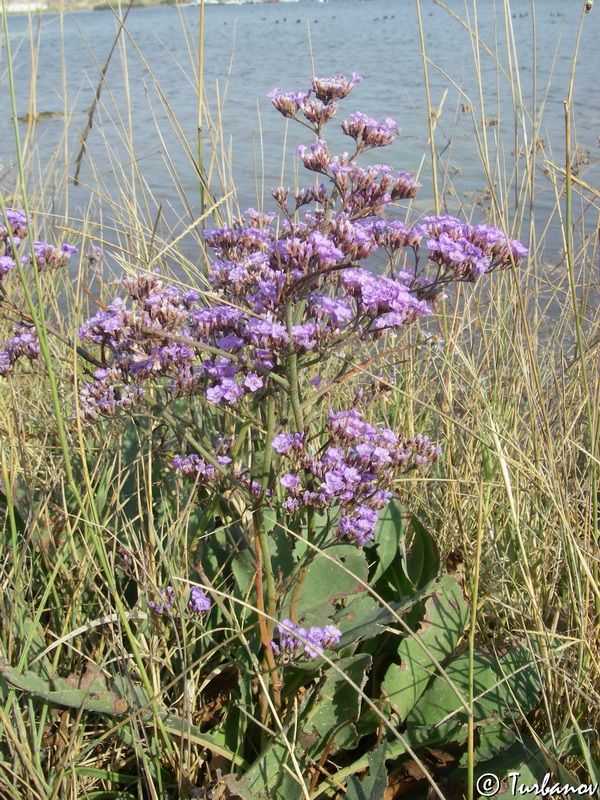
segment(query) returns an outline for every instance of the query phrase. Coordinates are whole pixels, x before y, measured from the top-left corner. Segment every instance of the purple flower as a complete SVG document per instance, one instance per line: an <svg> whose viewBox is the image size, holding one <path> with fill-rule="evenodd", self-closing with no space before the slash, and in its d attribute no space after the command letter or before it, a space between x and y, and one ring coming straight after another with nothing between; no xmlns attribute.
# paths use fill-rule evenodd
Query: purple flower
<svg viewBox="0 0 600 800"><path fill-rule="evenodd" d="M309 302L318 320L320 320L327 315L331 325L336 328L349 321L353 318L354 314L352 308L347 302L335 299L325 295L320 296L312 294L309 298Z"/></svg>
<svg viewBox="0 0 600 800"><path fill-rule="evenodd" d="M398 125L392 118L387 118L381 123L361 112L357 112L350 115L350 120L345 120L341 126L344 133L354 138L359 147L367 148L382 147L390 144L399 136L399 130Z"/></svg>
<svg viewBox="0 0 600 800"><path fill-rule="evenodd" d="M300 109L304 117L310 122L318 128L330 121L337 111L337 104L333 102L326 104L317 98L312 100L306 100L300 104Z"/></svg>
<svg viewBox="0 0 600 800"><path fill-rule="evenodd" d="M300 506L300 502L297 498L289 497L283 502L282 507L285 513L288 514L294 513Z"/></svg>
<svg viewBox="0 0 600 800"><path fill-rule="evenodd" d="M298 110L308 97L310 92L304 92L300 90L296 93L289 92L285 93L277 87L267 94L275 107L283 116L292 118L296 115Z"/></svg>
<svg viewBox="0 0 600 800"><path fill-rule="evenodd" d="M9 256L4 255L0 257L0 279L4 277L7 273L15 267L15 261Z"/></svg>
<svg viewBox="0 0 600 800"><path fill-rule="evenodd" d="M317 345L319 329L320 326L315 323L310 322L299 325L293 325L291 329L295 351L303 353L311 350Z"/></svg>
<svg viewBox="0 0 600 800"><path fill-rule="evenodd" d="M13 363L11 359L10 354L7 350L0 350L0 377L7 377L9 373Z"/></svg>
<svg viewBox="0 0 600 800"><path fill-rule="evenodd" d="M317 99L326 104L331 103L346 97L355 85L362 81L362 77L356 73L352 72L352 78L348 80L343 75L338 74L328 78L320 78L314 77L311 79L312 89Z"/></svg>
<svg viewBox="0 0 600 800"><path fill-rule="evenodd" d="M78 249L64 242L59 250L46 242L37 241L33 243L33 249L35 260L38 270L51 269L56 269L64 267L68 264L72 254L76 253Z"/></svg>
<svg viewBox="0 0 600 800"><path fill-rule="evenodd" d="M331 649L340 643L342 633L334 626L330 625L322 628L318 627L311 627L309 631L309 637L320 644L324 649Z"/></svg>
<svg viewBox="0 0 600 800"><path fill-rule="evenodd" d="M88 250L87 256L90 267L95 267L99 262L102 255L102 248L91 243L90 244Z"/></svg>
<svg viewBox="0 0 600 800"><path fill-rule="evenodd" d="M148 607L155 613L159 615L170 615L175 601L175 593L172 586L167 586L166 589L160 589L159 594L161 598L159 602L152 601L148 601Z"/></svg>
<svg viewBox="0 0 600 800"><path fill-rule="evenodd" d="M309 240L313 247L314 252L317 256L319 261L319 268L324 269L334 265L342 261L344 257L343 252L326 236L317 230L310 235Z"/></svg>
<svg viewBox="0 0 600 800"><path fill-rule="evenodd" d="M328 421L328 426L335 435L347 441L351 441L360 437L376 435L377 431L376 428L363 420L361 412L354 409L347 411L334 412L330 409Z"/></svg>
<svg viewBox="0 0 600 800"><path fill-rule="evenodd" d="M13 238L21 240L27 236L28 232L28 221L25 212L21 210L5 208L6 217L10 230L13 234ZM0 214L0 239L4 239L9 244L9 234L4 222L4 218ZM15 240L15 243L18 247L18 243Z"/></svg>
<svg viewBox="0 0 600 800"><path fill-rule="evenodd" d="M122 374L119 369L99 369L94 373L95 381L86 383L80 390L79 397L80 411L84 420L91 421L97 421L100 416L115 415L119 410L124 411L129 410L143 399L145 393L143 388L136 386L121 385Z"/></svg>
<svg viewBox="0 0 600 800"><path fill-rule="evenodd" d="M255 392L264 386L264 382L262 378L256 373L250 373L243 379L243 386L251 392Z"/></svg>
<svg viewBox="0 0 600 800"><path fill-rule="evenodd" d="M291 449L301 451L304 445L304 433L298 434L299 433L290 434L283 433L275 436L272 442L272 447L280 454L285 454Z"/></svg>
<svg viewBox="0 0 600 800"><path fill-rule="evenodd" d="M326 141L319 139L310 146L310 152L305 145L300 145L296 151L300 157L305 167L309 170L325 174L327 174L328 167L331 159Z"/></svg>
<svg viewBox="0 0 600 800"><path fill-rule="evenodd" d="M212 604L210 598L205 593L203 589L200 586L192 585L190 587L190 598L188 604L190 611L194 613L201 613L208 612L210 609Z"/></svg>
<svg viewBox="0 0 600 800"><path fill-rule="evenodd" d="M12 329L15 335L5 342L0 352L0 376L6 377L14 364L20 357L25 356L32 362L39 357L40 351L40 346L38 337L34 328L21 324Z"/></svg>
<svg viewBox="0 0 600 800"><path fill-rule="evenodd" d="M307 657L315 659L322 655L325 649L329 649L338 644L341 638L341 632L333 626L327 626L323 628L312 626L309 631L294 624L291 620L286 618L276 625L279 635L279 642L272 641L271 645L280 663L287 663L299 660Z"/></svg>
<svg viewBox="0 0 600 800"><path fill-rule="evenodd" d="M124 301L120 298L116 298L105 310L99 311L95 316L85 322L79 330L79 337L84 340L106 344L116 347L122 339L129 335L128 316L124 306Z"/></svg>
<svg viewBox="0 0 600 800"><path fill-rule="evenodd" d="M298 487L299 483L299 479L297 475L289 474L289 473L284 475L280 478L280 482L283 487L290 490L294 490Z"/></svg>
<svg viewBox="0 0 600 800"><path fill-rule="evenodd" d="M215 467L197 454L193 453L185 457L177 456L172 460L172 464L173 468L184 476L189 477L202 476L206 481L211 481L218 477L218 473Z"/></svg>
<svg viewBox="0 0 600 800"><path fill-rule="evenodd" d="M245 340L243 338L233 334L229 334L222 337L218 340L217 345L221 350L232 351L238 350L246 344Z"/></svg>
<svg viewBox="0 0 600 800"><path fill-rule="evenodd" d="M512 254L516 263L518 264L525 258L526 258L529 252L528 249L517 240L510 240L509 246Z"/></svg>
<svg viewBox="0 0 600 800"><path fill-rule="evenodd" d="M377 511L364 505L358 505L349 514L342 516L336 536L340 538L347 538L359 547L361 547L368 541L373 540L379 516Z"/></svg>
<svg viewBox="0 0 600 800"><path fill-rule="evenodd" d="M282 323L275 322L269 319L264 319L253 317L246 323L245 333L251 343L260 348L280 348L288 344L289 338L285 327Z"/></svg>
<svg viewBox="0 0 600 800"><path fill-rule="evenodd" d="M206 397L208 401L217 404L223 400L233 405L244 393L243 387L239 386L233 378L225 377L221 382L206 390Z"/></svg>

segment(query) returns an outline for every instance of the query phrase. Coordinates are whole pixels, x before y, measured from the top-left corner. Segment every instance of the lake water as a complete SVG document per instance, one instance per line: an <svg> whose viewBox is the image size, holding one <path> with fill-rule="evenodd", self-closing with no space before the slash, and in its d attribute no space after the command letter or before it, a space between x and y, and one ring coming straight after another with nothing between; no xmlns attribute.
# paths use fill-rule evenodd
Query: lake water
<svg viewBox="0 0 600 800"><path fill-rule="evenodd" d="M433 208L424 83L416 9L414 0L332 0L326 3L309 2L206 6L204 76L209 108L225 133L224 152L229 155L240 208L263 205L271 209L270 187L294 181L294 146L311 140L309 131L290 124L283 163L285 123L265 95L276 85L287 91L307 86L311 74L324 75L358 72L365 78L341 106L339 118L359 109L377 118L394 117L404 134L393 146L374 154L377 160L420 173L423 188L413 210L417 213ZM112 60L81 171L81 186L70 188L68 213L77 216L93 201L97 217L107 223L118 215L108 201L131 175L131 161L136 159L145 184L156 200L145 206L137 189L138 210L151 228L158 203L176 235L190 225L198 214L198 184L186 147L196 148L197 88L193 65L198 38L199 9L160 7L130 11L127 32ZM538 135L546 143L539 155L535 223L539 232L549 225L545 258L558 259L561 245L560 222L554 213L555 191L544 173L544 158L564 166L564 106L583 1L579 0L537 0L534 16L531 0L513 0L506 19L503 2L481 0L477 3L488 146L501 162L515 164L511 152L528 146L516 121L508 75L519 81L527 139L534 135L532 112L544 108ZM39 41L37 52L36 110L71 114L64 144L65 122L61 115L39 120L31 147L41 175L56 151L60 153L57 163L73 175L78 143L104 62L114 41L117 22L110 10L65 15L62 30L59 16L10 16L9 25L18 92L18 114L28 112L32 57L29 45L30 24ZM469 106L481 115L471 38L460 21L433 0L421 0L433 108L443 103L436 131L448 213L471 213L474 199L486 183ZM575 141L588 163L580 174L589 185L597 186L600 101L596 75L600 74L600 6L585 17L574 95ZM3 47L0 68L2 110L0 122L0 158L6 170L14 158ZM448 9L473 24L473 0L448 0ZM504 189L502 170L495 176L508 209L514 201L514 186ZM331 135L333 153L349 145L339 130ZM590 234L597 224L597 208L585 206ZM195 244L182 237L182 248L193 259ZM205 127L205 160L210 165L209 126ZM213 162L212 181L217 196L222 194ZM127 129L133 148L124 142L121 130ZM510 58L507 37L515 43ZM309 183L311 176L304 174L300 184ZM57 211L64 200L56 197Z"/></svg>

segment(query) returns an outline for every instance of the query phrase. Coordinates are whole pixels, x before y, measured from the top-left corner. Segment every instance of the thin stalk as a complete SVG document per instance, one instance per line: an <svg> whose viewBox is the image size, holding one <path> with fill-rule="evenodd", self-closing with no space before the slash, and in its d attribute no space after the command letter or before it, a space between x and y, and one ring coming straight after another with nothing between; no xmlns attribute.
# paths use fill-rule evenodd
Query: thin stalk
<svg viewBox="0 0 600 800"><path fill-rule="evenodd" d="M280 706L280 695L281 683L277 675L274 655L271 643L273 632L273 619L276 613L276 601L275 584L268 541L265 531L263 504L270 477L272 458L272 443L275 431L275 398L271 396L267 399L265 448L263 453L260 504L253 512L253 523L257 565L256 582L257 606L259 613L259 625L268 669L272 673L274 693L273 700L278 710ZM263 570L266 582L266 611L269 618L265 617L265 601L262 584Z"/></svg>
<svg viewBox="0 0 600 800"><path fill-rule="evenodd" d="M590 470L592 514L592 533L594 550L598 545L599 522L597 450L599 430L597 416L591 402L580 309L577 297L574 262L572 223L572 178L571 169L572 159L571 136L571 122L570 117L572 105L575 74L578 54L587 5L584 1L582 10L573 59L567 100L564 102L565 114L565 232L568 275L571 300L576 327L577 347L575 359L580 358L582 378L586 400L586 412L590 434ZM592 560L592 568L596 586L600 576L598 558ZM600 617L600 600L595 596L595 610L596 618Z"/></svg>
<svg viewBox="0 0 600 800"><path fill-rule="evenodd" d="M486 501L484 510L483 489L483 483L480 488L476 546L474 562L474 571L471 589L471 613L468 642L469 667L468 682L468 703L469 707L468 722L467 755L467 800L473 800L474 794L474 771L475 761L474 757L475 739L474 715L473 706L475 697L474 688L474 656L478 601L480 566L484 533L484 521L488 516L487 511L489 504L490 487L488 482L486 486Z"/></svg>
<svg viewBox="0 0 600 800"><path fill-rule="evenodd" d="M203 99L204 95L203 88L204 60L204 19L205 1L201 0L200 5L199 33L198 54L198 96L197 129L198 169L200 177L199 185L200 197L200 215L204 217L206 197L203 176L204 169L203 160ZM205 226L204 218L201 222L202 230Z"/></svg>
<svg viewBox="0 0 600 800"><path fill-rule="evenodd" d="M435 210L436 215L440 215L440 201L438 187L435 140L435 130L432 105L431 106L430 88L428 78L427 60L425 47L424 32L421 15L420 0L416 0L416 5L422 58L426 97L429 140L429 144L431 152L432 170L432 179Z"/></svg>
<svg viewBox="0 0 600 800"><path fill-rule="evenodd" d="M169 411L165 408L160 410L160 415L171 424L190 445L223 476L229 479L231 483L247 495L247 488L239 481L221 464L218 461L213 454L208 451L196 438L182 428L176 417Z"/></svg>
<svg viewBox="0 0 600 800"><path fill-rule="evenodd" d="M13 569L15 579L20 573L20 563L21 559L18 552L18 535L14 504L13 502L12 491L9 474L5 460L5 453L3 448L0 452L2 475L6 507L5 513L8 517L11 534L11 538Z"/></svg>
<svg viewBox="0 0 600 800"><path fill-rule="evenodd" d="M571 169L572 152L571 147L571 123L570 119L571 97L571 86L568 100L564 101L565 119L565 233L567 268L572 307L576 330L576 350L575 359L580 361L582 378L590 437L591 456L590 461L591 481L592 527L593 545L597 547L598 541L599 517L597 483L598 474L596 454L597 438L597 419L592 407L589 380L585 355L585 346L578 300L574 264L572 221L572 192ZM598 583L599 576L598 563L597 559L593 559L592 566L595 582ZM597 596L595 602L595 613L598 618L600 614L600 602Z"/></svg>
<svg viewBox="0 0 600 800"><path fill-rule="evenodd" d="M289 350L287 360L290 389L289 394L292 406L295 424L298 434L304 430L304 420L300 395L298 375L297 354L293 352L293 342L292 331L294 307L289 299L286 303L285 315L287 331L290 338Z"/></svg>

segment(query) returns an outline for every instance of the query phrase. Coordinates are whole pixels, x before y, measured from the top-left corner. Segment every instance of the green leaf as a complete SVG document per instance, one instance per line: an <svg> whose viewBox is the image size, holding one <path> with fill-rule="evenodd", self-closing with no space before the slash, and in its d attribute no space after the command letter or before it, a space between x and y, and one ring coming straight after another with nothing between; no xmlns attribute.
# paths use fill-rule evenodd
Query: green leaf
<svg viewBox="0 0 600 800"><path fill-rule="evenodd" d="M125 713L128 709L128 704L113 691L107 689L102 678L92 682L88 688L78 688L68 683L66 679L56 678L53 684L57 687L53 690L48 682L30 670L20 673L3 660L0 664L0 672L8 683L30 695L36 696L55 705L87 710L112 715Z"/></svg>
<svg viewBox="0 0 600 800"><path fill-rule="evenodd" d="M474 695L473 714L476 722L492 718L513 719L532 710L538 699L540 683L535 666L535 657L528 649L519 645L496 655L477 651L473 655L474 666L473 677ZM407 734L413 742L421 741L426 729L446 721L466 724L467 714L453 690L443 676L437 676L407 717ZM446 674L466 701L469 694L469 653L464 653L446 667Z"/></svg>
<svg viewBox="0 0 600 800"><path fill-rule="evenodd" d="M516 797L523 797L518 791L518 785L532 785L540 781L547 770L547 766L541 758L533 740L526 737L521 741L516 741L506 750L489 761L478 764L474 771L475 784L477 788L477 779L484 775L494 774L500 779L506 781L506 787L497 795L503 798ZM513 793L513 779L508 777L509 773L519 773L518 782L515 786L517 793ZM453 774L466 776L466 768ZM482 797L477 790L475 794L476 799Z"/></svg>
<svg viewBox="0 0 600 800"><path fill-rule="evenodd" d="M386 626L393 625L397 617L390 611L384 607L370 594L361 594L351 599L347 605L334 616L333 623L343 633L338 649L342 649L361 640L373 638L383 632ZM399 602L390 603L389 606L400 616L422 599L417 593L414 597L406 598Z"/></svg>
<svg viewBox="0 0 600 800"><path fill-rule="evenodd" d="M250 596L255 579L256 573L256 564L252 555L248 549L240 549L231 562L232 570L235 577L240 596L246 599Z"/></svg>
<svg viewBox="0 0 600 800"><path fill-rule="evenodd" d="M273 572L276 577L280 575L284 578L290 575L297 561L294 545L295 541L285 529L275 521L273 528L268 535L268 540Z"/></svg>
<svg viewBox="0 0 600 800"><path fill-rule="evenodd" d="M305 795L291 758L298 735L295 720L284 727L285 740L281 733L270 743L240 779L233 775L224 776L227 786L235 795L243 800L301 800ZM305 768L304 760L296 747L295 758L299 768L304 772ZM306 700L302 707L306 707Z"/></svg>
<svg viewBox="0 0 600 800"><path fill-rule="evenodd" d="M369 768L369 776L362 781L354 776L350 777L347 785L346 800L383 800L384 795L388 786L388 777L385 762L387 747L387 743L383 740L373 751L368 754Z"/></svg>
<svg viewBox="0 0 600 800"><path fill-rule="evenodd" d="M430 581L436 578L440 569L440 561L437 546L434 538L415 515L411 515L410 527L413 535L409 544L408 556L405 566L405 575L416 589L420 589Z"/></svg>
<svg viewBox="0 0 600 800"><path fill-rule="evenodd" d="M406 525L404 518L404 507L396 500L392 499L388 506L380 512L378 529L375 537L376 553L378 561L376 569L371 579L372 583L376 583L391 565L398 554L401 543L405 538Z"/></svg>
<svg viewBox="0 0 600 800"><path fill-rule="evenodd" d="M318 741L312 751L313 758L319 758L323 748L335 734L335 748L354 746L358 739L354 724L359 718L363 700L354 687L348 683L347 677L361 689L366 682L372 659L367 653L340 659L336 665L338 669L330 668L326 675L324 682L319 688L316 700L310 708L309 714L301 723L302 730L307 734L318 737Z"/></svg>
<svg viewBox="0 0 600 800"><path fill-rule="evenodd" d="M468 609L462 595L462 590L454 578L448 575L440 579L425 604L425 612L419 628L414 637L408 636L401 641L398 648L401 664L392 664L388 669L381 687L402 722L406 718L413 707L428 685L436 670L432 657L438 662L443 662L452 655L464 630L468 617Z"/></svg>
<svg viewBox="0 0 600 800"><path fill-rule="evenodd" d="M326 554L318 552L305 571L300 575L301 587L298 593L296 609L299 623L323 625L325 620L334 616L338 603L356 593L364 592L368 574L368 565L363 551L351 545L337 545L326 550ZM290 604L296 587L295 583L288 592L280 613L281 619L290 615Z"/></svg>
<svg viewBox="0 0 600 800"><path fill-rule="evenodd" d="M305 795L291 757L290 748L294 748L295 760L303 775L307 775L306 751L310 751L311 763L320 758L326 746L332 751L340 747L356 746L358 739L353 723L360 717L361 698L354 687L349 685L347 677L362 689L366 680L371 661L370 656L364 654L341 659L337 664L338 670L330 668L326 674L304 698L301 708L296 713L293 720L284 728L287 744L281 733L267 747L241 778L230 775L225 778L229 789L244 800L301 800Z"/></svg>
<svg viewBox="0 0 600 800"><path fill-rule="evenodd" d="M240 778L230 775L224 776L225 782L233 797L243 800L301 800L306 796L303 787L291 766L288 747L278 742L257 762L255 766Z"/></svg>
<svg viewBox="0 0 600 800"><path fill-rule="evenodd" d="M476 764L482 761L489 761L505 750L512 746L516 741L516 735L506 724L503 720L494 720L482 723L477 729L478 744L475 748L473 755ZM468 755L466 752L460 762L466 766L468 759Z"/></svg>

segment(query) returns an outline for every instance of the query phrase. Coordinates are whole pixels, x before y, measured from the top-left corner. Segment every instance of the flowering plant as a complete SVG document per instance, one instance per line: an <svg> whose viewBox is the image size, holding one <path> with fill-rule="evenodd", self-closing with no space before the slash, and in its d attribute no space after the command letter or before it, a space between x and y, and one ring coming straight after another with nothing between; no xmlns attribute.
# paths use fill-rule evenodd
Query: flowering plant
<svg viewBox="0 0 600 800"><path fill-rule="evenodd" d="M316 140L296 151L304 167L317 177L308 189L274 188L277 214L249 209L242 219L206 231L205 240L216 256L209 269L210 293L167 284L157 272L130 274L120 282L127 297L118 296L80 326L79 336L90 366L73 411L89 427L112 418L147 413L169 430L168 479L197 511L198 530L188 541L195 581L184 590L169 574L166 587L140 599L154 628L166 635L188 621L208 628L215 643L223 643L222 625L234 625L224 598L250 612L250 632L239 630L226 655L236 672L245 717L232 713L225 740L235 734L244 766L241 780L232 773L223 780L240 797L294 798L335 790L334 775L358 748L358 761L347 771L348 789L370 749L368 737L378 732L377 763L438 741L440 719L427 710L431 675L456 647L466 623L466 606L459 586L449 575L439 580L435 558L416 573L404 551L405 516L396 497L406 477L438 462L442 451L426 434L396 429L372 417L381 408L376 380L366 389L355 382L359 349L369 345L377 357L386 339L435 312L438 300L451 282L473 282L496 269L518 266L528 251L495 227L465 223L451 216L426 216L413 225L397 218L398 203L414 198L420 186L413 174L380 163L364 167L358 160L368 151L390 145L400 133L392 118L380 122L356 111L340 124L351 145L348 151L333 156L323 135L343 100L362 78L313 78L310 90L287 93L275 88L269 96L278 112L310 129ZM20 355L36 358L35 334L20 327L0 352L0 374L6 376ZM35 242L32 256L39 269L60 266L73 250ZM458 712L443 730L464 742L466 723ZM18 212L9 212L12 238L23 238L28 223ZM15 240L0 258L0 279L12 268ZM350 389L346 405L324 408L342 385ZM122 549L122 571L136 580L131 551ZM413 538L431 546L431 537L413 516ZM367 264L374 252L384 256L384 267L375 274ZM290 741L291 727L297 727L298 743ZM261 747L254 747L255 731L261 731Z"/></svg>

